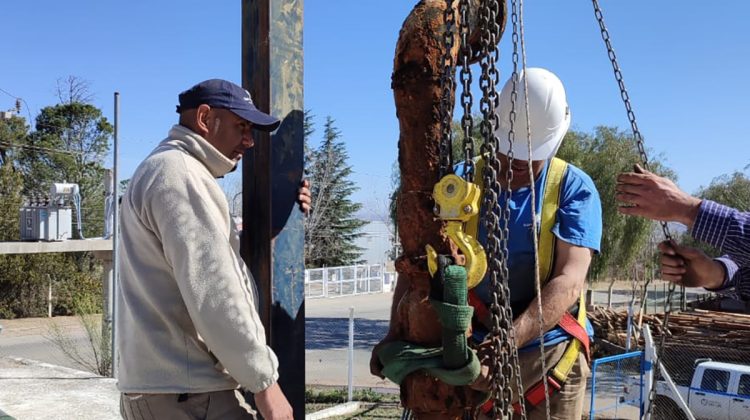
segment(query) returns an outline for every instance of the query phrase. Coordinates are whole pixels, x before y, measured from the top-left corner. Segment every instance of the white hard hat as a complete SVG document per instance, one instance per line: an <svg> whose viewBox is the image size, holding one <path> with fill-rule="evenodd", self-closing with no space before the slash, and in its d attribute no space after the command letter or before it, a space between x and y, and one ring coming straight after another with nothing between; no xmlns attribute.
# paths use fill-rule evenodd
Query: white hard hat
<svg viewBox="0 0 750 420"><path fill-rule="evenodd" d="M524 76L527 80L529 101L531 155L533 160L546 160L554 157L570 125L571 117L567 103L565 91L561 81L550 71L540 68L527 68L525 74L522 71L516 85L517 97L515 107L516 116L514 126L513 158L527 160L529 156L528 149L528 134L526 120ZM508 138L510 127L511 95L513 88L512 77L504 85L499 100L499 105L496 112L499 118L499 124L495 133L499 140L499 152L507 155L510 148Z"/></svg>

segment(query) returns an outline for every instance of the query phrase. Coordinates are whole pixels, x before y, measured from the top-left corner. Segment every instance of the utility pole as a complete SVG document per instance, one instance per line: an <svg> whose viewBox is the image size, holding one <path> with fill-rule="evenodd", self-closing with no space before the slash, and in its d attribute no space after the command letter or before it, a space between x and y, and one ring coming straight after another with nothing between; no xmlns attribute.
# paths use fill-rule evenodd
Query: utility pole
<svg viewBox="0 0 750 420"><path fill-rule="evenodd" d="M304 417L304 271L303 256L304 236L303 217L296 205L297 191L303 176L303 103L302 42L303 6L300 0L242 0L242 64L243 86L250 92L256 107L283 120L280 126L274 133L254 132L255 145L243 159L243 233L241 241L241 252L259 288L261 316L269 343L279 358L279 384L294 410L296 419Z"/></svg>
<svg viewBox="0 0 750 420"><path fill-rule="evenodd" d="M118 169L119 163L119 138L120 116L120 92L114 92L114 113L113 158L113 190L112 207L112 231L113 251L112 256L113 260L112 291L112 318L111 351L112 377L117 379L118 369L117 365L118 357L118 350L116 346L118 332L116 328L115 318L117 310L117 303L119 283L119 264L118 260L119 254L119 188L120 190Z"/></svg>

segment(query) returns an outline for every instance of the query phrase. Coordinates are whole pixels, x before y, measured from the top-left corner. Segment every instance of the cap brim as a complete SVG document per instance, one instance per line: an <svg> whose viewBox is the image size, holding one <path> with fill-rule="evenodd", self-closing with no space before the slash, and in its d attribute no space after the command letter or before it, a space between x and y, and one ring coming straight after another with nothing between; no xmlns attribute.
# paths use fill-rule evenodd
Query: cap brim
<svg viewBox="0 0 750 420"><path fill-rule="evenodd" d="M274 131L280 124L280 120L272 116L262 112L256 109L252 110L244 109L229 109L234 113L241 118L253 124L253 128L262 131Z"/></svg>

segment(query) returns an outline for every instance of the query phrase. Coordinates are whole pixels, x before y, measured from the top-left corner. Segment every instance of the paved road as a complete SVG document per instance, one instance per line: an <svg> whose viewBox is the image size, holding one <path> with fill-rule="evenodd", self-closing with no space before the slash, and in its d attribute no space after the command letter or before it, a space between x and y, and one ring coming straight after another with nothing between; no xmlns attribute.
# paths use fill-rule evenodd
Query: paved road
<svg viewBox="0 0 750 420"><path fill-rule="evenodd" d="M73 369L86 369L64 354L59 345L54 344L52 324L57 325L66 332L66 336L69 340L67 347L76 349L86 357L91 357L90 344L83 328L76 317L57 317L53 318L30 318L14 320L1 320L0 324L4 327L0 335L0 356L21 357L27 359L36 360Z"/></svg>
<svg viewBox="0 0 750 420"><path fill-rule="evenodd" d="M84 367L75 362L68 357L55 345L45 338L40 336L20 337L9 339L5 339L0 335L0 356L10 356L42 361L60 366L76 369L83 369ZM82 349L87 349L89 343L85 335L79 335L72 337L75 348ZM91 354L87 350L85 354Z"/></svg>
<svg viewBox="0 0 750 420"><path fill-rule="evenodd" d="M348 377L348 350L349 308L354 306L354 358L353 381L354 386L387 389L397 389L396 385L389 381L372 376L369 372L369 362L371 349L387 333L392 293L377 294L323 299L307 299L306 304L306 384L346 386Z"/></svg>
<svg viewBox="0 0 750 420"><path fill-rule="evenodd" d="M355 307L354 382L355 386L382 388L395 388L394 384L379 379L369 374L370 349L384 336L387 330L392 293L325 299L309 299L306 303L306 380L309 384L332 385L347 385L348 337L348 327L349 307ZM21 357L76 369L84 368L67 357L50 339L50 322L56 322L68 330L72 341L72 347L86 349L90 346L85 334L76 317L56 317L51 320L44 318L36 318L0 321L5 330L0 334L0 356Z"/></svg>
<svg viewBox="0 0 750 420"><path fill-rule="evenodd" d="M349 307L355 307L354 365L353 380L355 386L368 387L396 388L395 384L370 375L369 370L370 351L387 332L393 293L376 294L322 299L306 299L306 382L310 384L333 385L346 385L348 372L348 327ZM615 289L612 294L612 307L621 308L627 306L631 298L631 290ZM606 305L608 297L607 284L600 284L594 294L594 301L600 305ZM657 311L663 307L664 292L659 287L658 291L649 290L648 299L656 301ZM687 289L688 300L694 299L699 293L706 293L701 289ZM653 310L649 300L649 311Z"/></svg>
<svg viewBox="0 0 750 420"><path fill-rule="evenodd" d="M306 382L310 384L346 386L348 375L348 326L349 308L354 307L355 324L353 381L355 386L396 389L396 385L386 380L381 380L369 374L370 349L387 333L392 293L377 294L323 299L307 299L306 304ZM21 357L38 360L62 366L81 369L79 365L64 356L60 350L46 338L48 321L44 319L0 321L5 324L5 330L0 335L0 355ZM72 330L75 347L85 348L89 345L82 330L73 326L77 321L74 317L53 318ZM621 290L613 292L613 305L618 306L626 305L630 298L630 291ZM607 304L607 291L595 291L595 301L599 304Z"/></svg>

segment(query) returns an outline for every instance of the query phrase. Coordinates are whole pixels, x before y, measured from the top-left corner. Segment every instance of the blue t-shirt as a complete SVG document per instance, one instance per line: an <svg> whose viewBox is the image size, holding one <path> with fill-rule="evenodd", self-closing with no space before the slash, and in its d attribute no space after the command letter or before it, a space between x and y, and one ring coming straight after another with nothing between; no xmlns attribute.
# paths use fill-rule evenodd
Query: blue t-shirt
<svg viewBox="0 0 750 420"><path fill-rule="evenodd" d="M552 230L557 238L573 245L588 248L599 253L602 231L602 217L600 197L593 182L589 176L577 167L569 164L561 186L561 196L556 221ZM509 259L508 263L510 299L514 318L525 311L536 295L535 286L535 252L532 234L531 187L523 187L512 192L509 205L510 209L508 244ZM549 165L547 163L535 183L537 226L540 226L541 203ZM553 345L568 339L568 334L557 326L544 334L544 345ZM475 289L479 297L489 306L491 299L491 283L488 275ZM482 244L486 243L487 232L484 225L480 222L478 239ZM518 351L539 347L538 338ZM502 191L499 197L500 207L504 208L506 193ZM593 327L587 321L587 331L592 337ZM482 337L486 332L476 331L475 339Z"/></svg>

